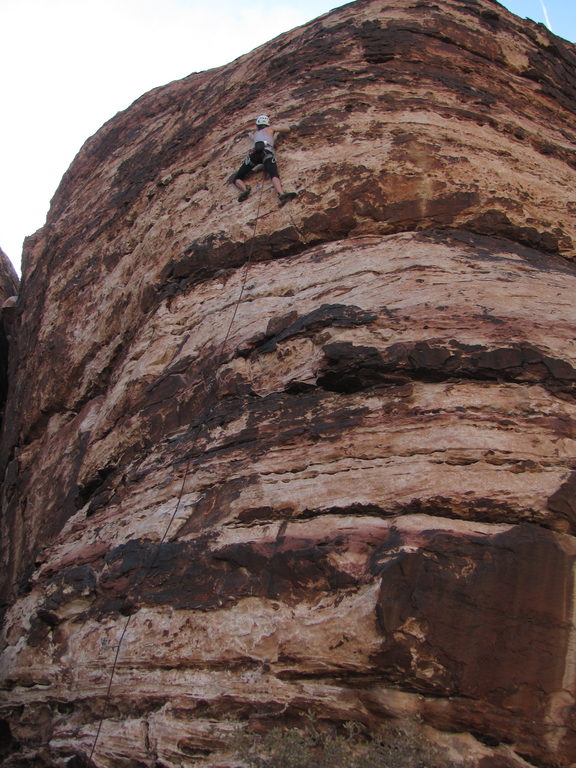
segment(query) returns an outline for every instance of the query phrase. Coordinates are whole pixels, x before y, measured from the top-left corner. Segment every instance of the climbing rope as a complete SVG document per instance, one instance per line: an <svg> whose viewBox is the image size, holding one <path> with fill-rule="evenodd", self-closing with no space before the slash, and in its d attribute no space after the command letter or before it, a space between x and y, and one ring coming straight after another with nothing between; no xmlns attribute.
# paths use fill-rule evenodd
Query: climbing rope
<svg viewBox="0 0 576 768"><path fill-rule="evenodd" d="M296 223L289 209L284 205L283 207L285 210L292 225L298 234L304 244L307 244L307 240L305 234L301 229Z"/></svg>
<svg viewBox="0 0 576 768"><path fill-rule="evenodd" d="M216 373L224 357L224 349L230 335L241 302L245 291L249 268L253 256L256 230L260 216L260 209L264 184L261 181L256 214L253 226L248 254L244 265L239 294L234 304L234 310L225 335L221 343L216 358L215 371ZM91 762L98 742L103 724L110 701L113 682L123 642L133 614L131 612L127 617L115 649L115 653L109 677L102 713L99 719L97 730L89 755L89 762ZM192 461L192 456L188 457L182 481L175 508L160 540L157 545L153 556L136 586L142 585L156 564L159 554L179 511ZM210 385L203 379L206 391L210 392Z"/></svg>
<svg viewBox="0 0 576 768"><path fill-rule="evenodd" d="M253 255L257 225L260 217L260 211L262 196L262 191L264 187L264 183L260 182L260 192L259 190L257 209L251 236L250 248L244 266L240 292L238 298L235 303L234 311L224 338L221 344L220 350L217 359L222 357L225 345L227 342L237 314L238 309L242 300L244 294L249 268Z"/></svg>

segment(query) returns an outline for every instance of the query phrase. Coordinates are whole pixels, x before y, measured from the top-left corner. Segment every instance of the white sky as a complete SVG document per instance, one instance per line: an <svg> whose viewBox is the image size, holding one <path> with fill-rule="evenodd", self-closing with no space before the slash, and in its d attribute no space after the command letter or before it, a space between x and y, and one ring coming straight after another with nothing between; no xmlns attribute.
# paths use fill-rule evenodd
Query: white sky
<svg viewBox="0 0 576 768"><path fill-rule="evenodd" d="M117 112L154 87L197 71L223 65L278 35L345 3L334 0L125 0L0 0L0 43L2 54L0 81L0 245L19 272L22 239L43 225L50 201L64 173L85 140ZM573 0L509 0L504 4L517 14L551 24L555 33L573 40L576 36L576 13Z"/></svg>

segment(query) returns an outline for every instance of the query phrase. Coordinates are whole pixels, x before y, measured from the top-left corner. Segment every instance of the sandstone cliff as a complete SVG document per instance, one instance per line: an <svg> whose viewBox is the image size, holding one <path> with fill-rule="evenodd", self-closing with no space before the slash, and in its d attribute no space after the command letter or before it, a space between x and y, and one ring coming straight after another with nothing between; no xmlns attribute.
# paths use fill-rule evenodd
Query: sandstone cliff
<svg viewBox="0 0 576 768"><path fill-rule="evenodd" d="M16 299L19 283L18 277L12 264L4 252L0 248L0 423L2 418L7 391L8 349Z"/></svg>
<svg viewBox="0 0 576 768"><path fill-rule="evenodd" d="M492 0L450 0L437 4L412 0L359 0L277 39L225 67L197 74L150 92L104 126L80 151L54 198L46 226L27 242L9 366L9 389L1 448L4 623L0 736L6 766L55 766L90 752L97 767L229 765L219 754L222 735L243 724L254 729L295 722L310 710L328 724L355 720L374 730L395 718L418 718L454 758L488 766L567 765L576 761L575 565L576 551L575 452L576 50L544 28L516 18ZM286 187L300 191L297 201L281 209L266 181L241 205L226 180L245 154L245 130L261 111L292 127L279 145L279 164Z"/></svg>
<svg viewBox="0 0 576 768"><path fill-rule="evenodd" d="M19 282L18 277L12 264L1 248L0 249L0 299L3 303L4 301L17 293Z"/></svg>

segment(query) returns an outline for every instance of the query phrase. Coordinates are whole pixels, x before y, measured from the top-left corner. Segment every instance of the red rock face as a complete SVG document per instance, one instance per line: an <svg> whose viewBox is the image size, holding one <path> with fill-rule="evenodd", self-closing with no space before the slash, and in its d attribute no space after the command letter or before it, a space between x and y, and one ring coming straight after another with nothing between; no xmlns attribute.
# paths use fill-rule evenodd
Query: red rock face
<svg viewBox="0 0 576 768"><path fill-rule="evenodd" d="M0 247L0 289L2 302L16 294L18 290L19 281L13 266Z"/></svg>
<svg viewBox="0 0 576 768"><path fill-rule="evenodd" d="M236 729L295 723L309 710L330 724L358 719L374 731L389 720L414 718L458 760L487 766L568 765L576 761L574 571L576 552L574 225L576 53L573 46L487 0L430 3L370 1L344 7L219 69L201 73L148 93L87 142L61 183L45 227L28 241L10 357L10 384L2 441L2 553L5 576L0 741L6 765L60 765L73 756L91 755L95 765L223 765L222 736ZM298 200L280 209L270 185L255 177L252 195L241 205L226 180L245 155L242 133L263 110L291 128L277 148L285 188L299 190Z"/></svg>
<svg viewBox="0 0 576 768"><path fill-rule="evenodd" d="M4 252L0 249L0 419L2 415L6 399L8 382L7 378L8 360L8 350L15 311L16 295L18 291L19 281L14 268Z"/></svg>

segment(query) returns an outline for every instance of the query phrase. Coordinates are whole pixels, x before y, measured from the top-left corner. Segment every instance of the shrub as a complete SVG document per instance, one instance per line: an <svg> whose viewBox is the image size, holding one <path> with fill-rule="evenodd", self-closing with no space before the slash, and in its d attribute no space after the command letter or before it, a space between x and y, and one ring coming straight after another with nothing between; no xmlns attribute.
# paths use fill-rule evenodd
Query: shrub
<svg viewBox="0 0 576 768"><path fill-rule="evenodd" d="M378 736L364 734L362 726L353 722L345 724L343 732L321 730L313 717L305 727L275 728L263 736L244 734L236 738L233 748L238 758L249 768L446 768L451 765L442 749L428 740L412 725L394 728L388 727Z"/></svg>

